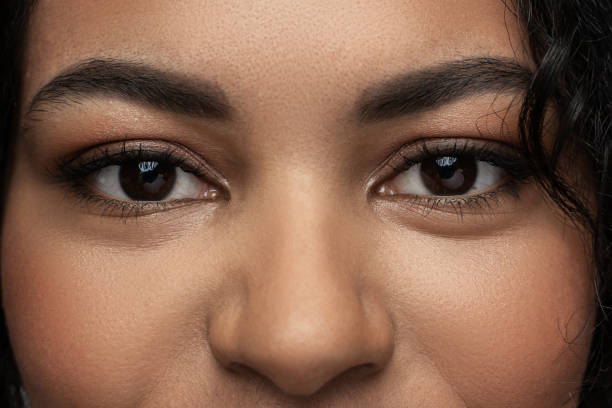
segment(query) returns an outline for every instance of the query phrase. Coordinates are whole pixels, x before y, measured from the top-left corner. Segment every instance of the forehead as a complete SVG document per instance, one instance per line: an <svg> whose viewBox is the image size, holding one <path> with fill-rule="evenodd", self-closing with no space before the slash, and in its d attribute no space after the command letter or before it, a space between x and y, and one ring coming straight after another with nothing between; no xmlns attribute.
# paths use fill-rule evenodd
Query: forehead
<svg viewBox="0 0 612 408"><path fill-rule="evenodd" d="M182 72L216 82L233 92L274 98L333 85L333 89L350 91L356 87L365 88L369 82L442 61L471 56L502 56L516 58L520 42L515 17L501 0L388 0L366 1L344 0L309 0L298 2L291 0L186 0L178 2L167 0L101 0L93 1L71 0L43 0L38 2L31 20L25 56L26 77L24 93L26 101L51 78L67 67L85 59L104 57L148 62L165 69ZM302 102L307 102L309 94L305 93Z"/></svg>

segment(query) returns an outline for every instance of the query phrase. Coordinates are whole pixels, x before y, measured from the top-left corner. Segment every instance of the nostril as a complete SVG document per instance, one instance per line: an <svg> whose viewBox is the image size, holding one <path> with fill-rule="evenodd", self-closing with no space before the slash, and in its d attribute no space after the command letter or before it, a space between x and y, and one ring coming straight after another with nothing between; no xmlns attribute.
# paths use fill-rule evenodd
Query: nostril
<svg viewBox="0 0 612 408"><path fill-rule="evenodd" d="M300 389L309 381L305 381L302 385L299 390L291 390L279 385L283 382L276 378L272 378L249 366L241 363L234 362L225 366L229 371L238 375L244 378L249 378L252 380L261 381L272 386L277 389L279 388L285 393L290 395L303 397L312 395L316 393L322 392L326 389L335 387L344 386L357 383L376 375L381 371L383 367L377 364L370 363L357 365L342 372L313 387L306 387L310 390Z"/></svg>
<svg viewBox="0 0 612 408"><path fill-rule="evenodd" d="M242 364L233 362L227 365L227 369L232 372L239 374L243 374L252 371L251 369L250 369L246 366Z"/></svg>
<svg viewBox="0 0 612 408"><path fill-rule="evenodd" d="M259 382L268 384L273 385L273 382L267 377L256 370L244 364L234 362L226 366L227 370L236 375L244 379L247 379L251 381Z"/></svg>
<svg viewBox="0 0 612 408"><path fill-rule="evenodd" d="M379 372L382 367L372 363L367 363L369 364L364 364L358 365L347 370L340 375L343 377L358 378L362 378L370 376L375 374Z"/></svg>
<svg viewBox="0 0 612 408"><path fill-rule="evenodd" d="M328 384L336 383L351 382L351 383L366 379L375 375L381 371L382 367L375 364L370 363L366 364L363 364L350 368L339 374Z"/></svg>
<svg viewBox="0 0 612 408"><path fill-rule="evenodd" d="M241 376L248 377L258 377L268 379L256 370L252 368L247 365L235 362L233 362L227 366L227 369L232 372Z"/></svg>
<svg viewBox="0 0 612 408"><path fill-rule="evenodd" d="M358 384L373 378L386 367L393 351L393 335L387 320L369 314L363 323L355 318L356 323L349 325L337 320L325 321L326 325L307 325L308 330L303 329L304 324L297 327L303 330L295 330L296 323L313 323L311 316L289 319L290 324L279 325L277 320L257 325L250 325L240 321L232 331L211 330L211 347L216 358L230 372L244 380L267 383L284 394L297 397L311 396L331 387L343 387ZM337 330L327 330L334 324ZM249 341L243 340L248 336ZM268 330L261 330L262 326Z"/></svg>

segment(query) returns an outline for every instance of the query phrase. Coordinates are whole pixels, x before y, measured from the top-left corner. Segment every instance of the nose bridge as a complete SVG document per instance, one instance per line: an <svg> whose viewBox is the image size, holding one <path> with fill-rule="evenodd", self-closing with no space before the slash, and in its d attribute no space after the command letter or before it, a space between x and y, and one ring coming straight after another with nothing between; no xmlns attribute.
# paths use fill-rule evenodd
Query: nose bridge
<svg viewBox="0 0 612 408"><path fill-rule="evenodd" d="M350 328L353 336L359 331L363 314L357 272L343 262L350 243L335 241L345 239L336 219L329 220L330 215L313 203L293 206L283 214L278 214L279 227L273 241L274 250L270 257L254 271L249 293L249 313L257 313L261 316L257 325L263 324L270 332L265 339L280 342L293 343L309 338L308 344L313 347L317 341L331 348Z"/></svg>
<svg viewBox="0 0 612 408"><path fill-rule="evenodd" d="M279 279L283 277L282 271L291 275L302 274L302 283L322 284L319 279L334 281L338 280L342 268L338 268L339 258L343 253L343 248L350 245L342 232L343 219L335 210L338 206L338 199L314 181L302 176L286 182L294 187L283 189L282 193L278 193L278 205L269 205L269 218L266 225L271 225L274 232L274 238L271 243L275 247L274 256L269 259L270 264L265 268L270 268Z"/></svg>
<svg viewBox="0 0 612 408"><path fill-rule="evenodd" d="M292 172L286 172L281 178L277 174L266 194L258 200L259 204L256 212L258 221L252 231L259 237L259 232L267 230L266 241L260 242L263 251L268 250L269 254L256 274L257 279L264 276L283 284L297 284L304 289L311 285L327 285L333 282L339 283L342 277L346 282L350 281L346 268L342 267L342 261L351 245L349 235L344 232L349 226L346 213L342 214L338 211L343 199L333 189L329 180L321 181L323 176L316 171L296 170Z"/></svg>
<svg viewBox="0 0 612 408"><path fill-rule="evenodd" d="M333 211L335 198L311 187L303 181L291 183L299 187L290 192L285 191L283 204L275 207L273 233L271 253L262 264L255 266L251 273L248 305L245 315L249 324L245 325L245 332L252 341L265 343L257 346L250 358L269 361L260 365L254 360L255 365L270 366L269 377L275 377L274 373L288 370L281 365L295 365L306 371L317 369L308 365L321 363L317 359L326 359L337 352L350 337L360 336L364 319L358 286L356 280L356 272L341 261L346 258L344 251L350 246L341 230L341 220ZM288 355L281 355L284 350Z"/></svg>
<svg viewBox="0 0 612 408"><path fill-rule="evenodd" d="M290 181L291 188L283 188L282 199L277 191L271 205L268 198L261 200L259 227L269 231L259 239L255 247L267 255L254 257L257 261L245 266L246 290L232 333L218 349L224 351L222 358L226 363L246 366L271 380L276 386L286 393L300 395L311 394L342 373L357 367L369 367L369 371L381 368L388 357L392 348L390 325L383 311L365 305L361 295L359 275L351 248L351 233L347 229L347 221L336 211L338 207L337 198L322 189L314 188L303 177L301 181Z"/></svg>

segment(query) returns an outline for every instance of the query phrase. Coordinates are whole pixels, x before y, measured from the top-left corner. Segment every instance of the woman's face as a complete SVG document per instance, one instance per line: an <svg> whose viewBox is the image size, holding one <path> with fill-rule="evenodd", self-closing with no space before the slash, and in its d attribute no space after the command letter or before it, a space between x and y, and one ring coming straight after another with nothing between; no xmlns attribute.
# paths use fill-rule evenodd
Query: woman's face
<svg viewBox="0 0 612 408"><path fill-rule="evenodd" d="M42 0L36 5L26 40L19 134L16 140L2 229L2 299L13 348L26 390L34 407L290 406L303 407L575 407L589 349L594 305L590 263L581 234L550 204L529 177L518 149L517 116L531 66L515 16L499 0L261 1Z"/></svg>

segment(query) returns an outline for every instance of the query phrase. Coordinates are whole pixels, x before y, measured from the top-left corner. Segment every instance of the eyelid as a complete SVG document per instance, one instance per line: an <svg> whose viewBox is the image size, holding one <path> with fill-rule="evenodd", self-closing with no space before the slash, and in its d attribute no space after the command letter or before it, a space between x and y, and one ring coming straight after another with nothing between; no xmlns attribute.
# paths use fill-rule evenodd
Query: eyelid
<svg viewBox="0 0 612 408"><path fill-rule="evenodd" d="M230 192L229 183L225 177L211 166L200 156L180 144L159 140L128 140L91 147L68 158L59 162L57 166L59 171L58 177L66 181L74 181L82 179L106 166L137 160L149 160L151 156L156 156L156 159L165 160L219 187L223 191L225 198L229 199Z"/></svg>
<svg viewBox="0 0 612 408"><path fill-rule="evenodd" d="M228 181L199 155L183 145L162 140L151 140L139 139L106 143L88 148L57 161L55 168L47 169L48 173L61 188L71 194L73 203L83 208L84 212L100 216L125 220L129 218L152 215L188 206L205 201L217 206L230 201L230 191ZM105 196L92 185L90 178L102 169L109 166L150 160L163 161L191 173L205 183L215 187L219 193L219 199L212 200L186 199L163 201L128 201Z"/></svg>
<svg viewBox="0 0 612 408"><path fill-rule="evenodd" d="M465 154L474 156L477 160L482 160L503 168L515 179L521 180L531 176L532 171L526 158L518 147L512 146L506 143L484 139L463 138L433 138L421 139L405 144L385 159L377 168L367 184L369 195L374 196L378 186L385 181L425 159L435 156L449 156Z"/></svg>

